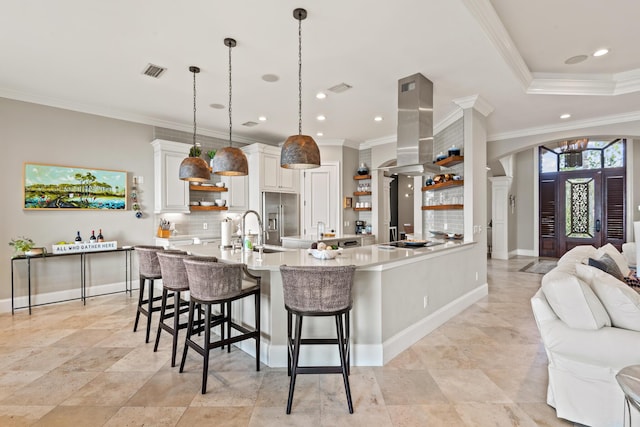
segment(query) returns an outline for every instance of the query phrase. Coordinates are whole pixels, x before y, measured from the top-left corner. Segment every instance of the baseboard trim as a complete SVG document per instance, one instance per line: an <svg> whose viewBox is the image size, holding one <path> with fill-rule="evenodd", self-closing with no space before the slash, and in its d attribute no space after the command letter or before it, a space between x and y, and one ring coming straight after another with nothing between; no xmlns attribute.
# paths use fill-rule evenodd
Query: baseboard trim
<svg viewBox="0 0 640 427"><path fill-rule="evenodd" d="M46 293L32 294L31 297L32 307L42 305L78 300L81 298L81 291L79 287L75 289L69 289ZM87 298L115 293L121 292L125 292L125 281L115 283L91 286L86 287ZM27 309L28 303L28 295L14 297L14 307L20 307L20 310ZM0 313L11 313L11 298L0 300ZM133 280L132 285L137 290L139 285L139 280ZM162 289L161 283L159 288ZM157 284L153 287L157 288Z"/></svg>

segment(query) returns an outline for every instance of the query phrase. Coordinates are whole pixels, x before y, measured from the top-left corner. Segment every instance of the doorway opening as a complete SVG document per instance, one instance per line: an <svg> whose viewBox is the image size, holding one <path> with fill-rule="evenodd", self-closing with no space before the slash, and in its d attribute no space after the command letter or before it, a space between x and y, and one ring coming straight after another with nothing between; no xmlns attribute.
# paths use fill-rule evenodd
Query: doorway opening
<svg viewBox="0 0 640 427"><path fill-rule="evenodd" d="M540 146L539 151L540 168L539 181L539 219L540 229L539 240L540 256L559 257L577 245L591 245L598 247L611 243L620 250L626 235L626 140L618 139L611 141L590 141L586 139L563 141L554 146Z"/></svg>

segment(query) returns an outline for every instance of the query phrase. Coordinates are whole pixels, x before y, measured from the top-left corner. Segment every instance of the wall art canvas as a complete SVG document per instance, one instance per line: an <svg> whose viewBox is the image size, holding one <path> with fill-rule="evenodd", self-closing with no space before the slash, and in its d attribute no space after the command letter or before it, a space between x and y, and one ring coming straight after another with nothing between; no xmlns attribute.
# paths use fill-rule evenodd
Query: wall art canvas
<svg viewBox="0 0 640 427"><path fill-rule="evenodd" d="M25 163L24 168L24 204L23 208L28 210L37 209L60 210L60 209L127 210L127 172L108 170L43 164Z"/></svg>

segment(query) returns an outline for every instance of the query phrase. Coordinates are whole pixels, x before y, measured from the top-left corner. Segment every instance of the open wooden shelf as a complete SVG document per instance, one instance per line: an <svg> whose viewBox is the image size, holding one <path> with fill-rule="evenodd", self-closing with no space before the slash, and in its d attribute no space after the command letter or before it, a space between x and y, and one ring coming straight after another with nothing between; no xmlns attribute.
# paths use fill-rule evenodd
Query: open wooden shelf
<svg viewBox="0 0 640 427"><path fill-rule="evenodd" d="M371 179L371 175L357 175L352 178L355 180L360 180L367 179Z"/></svg>
<svg viewBox="0 0 640 427"><path fill-rule="evenodd" d="M228 210L228 206L190 206L190 210L193 211L224 211Z"/></svg>
<svg viewBox="0 0 640 427"><path fill-rule="evenodd" d="M355 197L356 196L365 196L372 195L372 192L370 191L358 191L353 193Z"/></svg>
<svg viewBox="0 0 640 427"><path fill-rule="evenodd" d="M462 163L464 161L464 157L462 156L451 156L442 160L435 162L436 165L444 167L451 167L458 164Z"/></svg>
<svg viewBox="0 0 640 427"><path fill-rule="evenodd" d="M427 191L431 191L452 187L461 186L465 185L463 180L449 180L451 181L446 181L441 183L437 183L429 186L423 186L422 189L423 192Z"/></svg>
<svg viewBox="0 0 640 427"><path fill-rule="evenodd" d="M368 207L363 208L353 208L354 211L370 211L373 209L370 207Z"/></svg>
<svg viewBox="0 0 640 427"><path fill-rule="evenodd" d="M443 205L423 206L420 208L423 210L459 210L463 209L464 205L460 204L450 204L448 205Z"/></svg>
<svg viewBox="0 0 640 427"><path fill-rule="evenodd" d="M226 192L229 190L225 187L207 186L197 185L199 186L190 185L190 190L198 191L215 192Z"/></svg>

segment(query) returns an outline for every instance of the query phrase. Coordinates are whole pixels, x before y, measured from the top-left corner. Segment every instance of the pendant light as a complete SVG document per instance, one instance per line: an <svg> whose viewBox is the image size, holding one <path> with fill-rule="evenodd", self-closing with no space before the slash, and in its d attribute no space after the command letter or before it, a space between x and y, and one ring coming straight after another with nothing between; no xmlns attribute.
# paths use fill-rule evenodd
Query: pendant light
<svg viewBox="0 0 640 427"><path fill-rule="evenodd" d="M236 46L236 40L229 38L225 38L224 43L229 49L229 100L228 104L229 120L229 146L219 149L214 156L212 166L213 173L225 176L243 176L248 175L248 163L247 158L243 151L239 148L232 146L232 78L231 55L232 48Z"/></svg>
<svg viewBox="0 0 640 427"><path fill-rule="evenodd" d="M298 105L299 109L298 134L289 136L282 147L280 163L282 168L293 169L308 169L320 167L320 154L318 146L311 136L302 134L302 63L301 54L302 50L301 23L307 16L307 10L300 8L296 8L293 13L294 18L298 21L298 39L299 43L298 56L298 84L299 94Z"/></svg>
<svg viewBox="0 0 640 427"><path fill-rule="evenodd" d="M196 138L196 74L200 73L200 68L195 66L190 66L189 71L193 73L193 146L191 149L190 155L181 162L179 170L179 178L182 180L194 182L203 182L210 179L210 173L209 168L205 160L197 156L191 156L197 151Z"/></svg>

